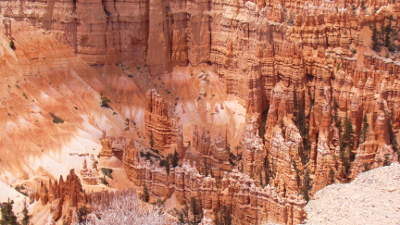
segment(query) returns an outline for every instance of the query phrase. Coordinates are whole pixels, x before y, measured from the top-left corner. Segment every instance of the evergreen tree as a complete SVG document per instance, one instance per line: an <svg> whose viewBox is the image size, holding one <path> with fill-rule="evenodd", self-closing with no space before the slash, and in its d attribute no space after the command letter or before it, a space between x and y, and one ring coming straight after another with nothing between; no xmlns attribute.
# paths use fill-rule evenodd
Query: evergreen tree
<svg viewBox="0 0 400 225"><path fill-rule="evenodd" d="M270 166L270 163L267 156L264 159L264 164L263 162L265 177L265 185L268 185L270 182L270 178L275 176L274 175L273 172Z"/></svg>
<svg viewBox="0 0 400 225"><path fill-rule="evenodd" d="M312 187L311 179L310 176L309 171L307 168L304 175L303 183L303 187L302 190L304 198L307 202L308 202L310 198L309 193Z"/></svg>
<svg viewBox="0 0 400 225"><path fill-rule="evenodd" d="M339 107L337 102L336 99L334 99L333 104L333 110L334 112L333 117L335 124L335 125L339 130L340 133L341 126L341 122L339 118L338 117L338 113Z"/></svg>
<svg viewBox="0 0 400 225"><path fill-rule="evenodd" d="M88 213L89 213L88 209L84 206L82 207L80 207L77 212L78 222L79 220L79 222L84 224L86 222Z"/></svg>
<svg viewBox="0 0 400 225"><path fill-rule="evenodd" d="M384 156L384 160L383 165L386 166L390 166L391 162L390 157L390 155L386 154Z"/></svg>
<svg viewBox="0 0 400 225"><path fill-rule="evenodd" d="M332 184L335 183L335 175L333 170L331 168L329 171L328 180L328 184Z"/></svg>
<svg viewBox="0 0 400 225"><path fill-rule="evenodd" d="M301 136L303 141L303 146L299 149L299 153L302 160L303 165L307 164L308 160L309 160L310 144L309 140L308 131L309 131L305 113L305 100L304 94L300 100L298 100L296 92L294 94L295 122L296 125L299 130Z"/></svg>
<svg viewBox="0 0 400 225"><path fill-rule="evenodd" d="M388 122L388 128L389 138L390 144L391 144L394 151L398 153L398 156L400 160L400 150L399 152L396 136L394 132L391 119Z"/></svg>
<svg viewBox="0 0 400 225"><path fill-rule="evenodd" d="M365 10L366 8L365 4L365 0L361 0L360 5L361 9Z"/></svg>
<svg viewBox="0 0 400 225"><path fill-rule="evenodd" d="M368 171L370 169L368 163L364 163L363 166L363 172Z"/></svg>
<svg viewBox="0 0 400 225"><path fill-rule="evenodd" d="M364 143L366 141L367 135L368 130L369 126L367 119L367 117L365 114L364 116L361 129L360 142L360 143Z"/></svg>
<svg viewBox="0 0 400 225"><path fill-rule="evenodd" d="M28 211L26 203L24 203L24 207L22 212L23 216L21 223L21 225L28 225L30 220L29 211Z"/></svg>
<svg viewBox="0 0 400 225"><path fill-rule="evenodd" d="M376 27L374 26L372 29L372 47L374 51L379 52L380 50L380 45L378 36Z"/></svg>
<svg viewBox="0 0 400 225"><path fill-rule="evenodd" d="M179 158L179 156L177 152L176 151L175 149L173 156L172 154L171 164L173 168L174 166L174 168L178 166Z"/></svg>
<svg viewBox="0 0 400 225"><path fill-rule="evenodd" d="M202 218L203 218L203 209L200 201L193 197L190 200L190 210L193 216L189 224L195 225L200 223Z"/></svg>
<svg viewBox="0 0 400 225"><path fill-rule="evenodd" d="M202 215L203 211L202 212L202 207L200 203L196 198L192 197L190 203L190 208L191 210L193 215Z"/></svg>
<svg viewBox="0 0 400 225"><path fill-rule="evenodd" d="M385 36L384 43L385 47L387 47L390 52L396 51L395 50L395 49L391 41L391 37L393 36L392 34L393 30L391 26L392 25L387 25L385 28Z"/></svg>
<svg viewBox="0 0 400 225"><path fill-rule="evenodd" d="M154 141L153 132L150 133L149 141L150 147L153 148L154 146Z"/></svg>
<svg viewBox="0 0 400 225"><path fill-rule="evenodd" d="M7 200L9 201L1 203L1 213L2 217L0 221L0 225L18 225L17 221L17 217L15 215L13 211L13 201Z"/></svg>
<svg viewBox="0 0 400 225"><path fill-rule="evenodd" d="M223 206L217 211L215 219L215 224L218 225L232 225L232 211L231 207Z"/></svg>
<svg viewBox="0 0 400 225"><path fill-rule="evenodd" d="M353 151L354 145L354 134L352 124L350 119L346 117L344 124L344 132L342 136L341 134L340 141L340 156L344 166L344 173L349 176L350 170L351 162L354 161L355 156Z"/></svg>
<svg viewBox="0 0 400 225"><path fill-rule="evenodd" d="M11 38L9 45L11 49L15 51L16 49L16 47L14 42Z"/></svg>
<svg viewBox="0 0 400 225"><path fill-rule="evenodd" d="M170 161L167 159L165 162L165 168L168 175L170 174Z"/></svg>
<svg viewBox="0 0 400 225"><path fill-rule="evenodd" d="M261 115L261 119L259 129L259 133L260 139L261 137L264 143L265 140L264 139L266 124L268 116L269 106L267 106L267 107L263 112Z"/></svg>
<svg viewBox="0 0 400 225"><path fill-rule="evenodd" d="M150 198L148 190L146 185L144 185L143 189L142 200L146 202L149 202Z"/></svg>

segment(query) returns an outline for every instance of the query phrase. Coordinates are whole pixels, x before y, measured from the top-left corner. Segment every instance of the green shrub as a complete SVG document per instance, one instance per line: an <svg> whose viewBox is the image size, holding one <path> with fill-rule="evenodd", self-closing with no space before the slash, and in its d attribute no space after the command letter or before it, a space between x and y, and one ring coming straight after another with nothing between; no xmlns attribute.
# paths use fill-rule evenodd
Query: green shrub
<svg viewBox="0 0 400 225"><path fill-rule="evenodd" d="M199 224L201 221L202 216L203 218L203 209L200 201L197 199L193 197L190 200L190 209L192 213L192 215L194 215L193 221L191 221L191 224Z"/></svg>
<svg viewBox="0 0 400 225"><path fill-rule="evenodd" d="M109 186L109 184L106 179L105 177L101 177L100 179L101 183L107 186Z"/></svg>
<svg viewBox="0 0 400 225"><path fill-rule="evenodd" d="M170 158L171 164L173 168L174 166L174 168L178 166L179 160L179 156L177 152L176 151L175 149L174 153Z"/></svg>
<svg viewBox="0 0 400 225"><path fill-rule="evenodd" d="M303 143L299 150L299 153L303 164L306 165L309 159L309 155L311 148L311 146L309 138L309 127L307 118L305 112L305 96L303 95L299 101L296 93L294 93L294 111L295 109L294 116L294 121L299 131L302 138Z"/></svg>
<svg viewBox="0 0 400 225"><path fill-rule="evenodd" d="M51 118L52 116L53 122L53 123L57 124L64 123L64 120L57 116L53 113L50 113Z"/></svg>
<svg viewBox="0 0 400 225"><path fill-rule="evenodd" d="M29 225L30 217L32 216L29 216L29 213L27 208L26 203L24 203L24 207L22 213L23 217L21 223L21 225Z"/></svg>
<svg viewBox="0 0 400 225"><path fill-rule="evenodd" d="M87 216L89 213L88 209L84 206L83 206L79 208L77 212L77 215L79 223L86 223L86 220Z"/></svg>
<svg viewBox="0 0 400 225"><path fill-rule="evenodd" d="M13 201L8 200L7 202L4 202L0 204L1 208L1 216L0 225L18 225L17 221L17 217L15 215L13 211Z"/></svg>
<svg viewBox="0 0 400 225"><path fill-rule="evenodd" d="M146 202L149 202L150 198L150 196L146 185L144 185L143 188L143 192L141 196L141 199Z"/></svg>
<svg viewBox="0 0 400 225"><path fill-rule="evenodd" d="M265 141L264 139L265 129L266 124L268 116L269 106L263 111L263 113L261 115L261 122L259 128L259 135L262 140Z"/></svg>
<svg viewBox="0 0 400 225"><path fill-rule="evenodd" d="M15 44L13 40L10 40L9 44L10 48L14 51L16 50L16 48Z"/></svg>
<svg viewBox="0 0 400 225"><path fill-rule="evenodd" d="M216 212L215 220L215 224L218 225L232 225L232 211L231 207L223 206Z"/></svg>
<svg viewBox="0 0 400 225"><path fill-rule="evenodd" d="M26 196L28 196L28 194L27 194L24 186L22 185L17 185L16 187L15 185L15 190L22 194Z"/></svg>
<svg viewBox="0 0 400 225"><path fill-rule="evenodd" d="M374 27L372 29L372 49L377 52L379 52L381 48L382 43L381 45L379 38L378 39L378 34L377 29L378 28Z"/></svg>
<svg viewBox="0 0 400 225"><path fill-rule="evenodd" d="M309 193L311 191L312 187L312 182L310 176L309 171L307 168L304 175L302 191L303 193L304 199L308 202L310 198Z"/></svg>
<svg viewBox="0 0 400 225"><path fill-rule="evenodd" d="M397 139L395 133L393 129L392 122L391 118L388 122L388 128L389 138L390 144L391 144L394 151L397 152L398 156L399 160L400 158L400 151L398 147Z"/></svg>
<svg viewBox="0 0 400 225"><path fill-rule="evenodd" d="M351 162L354 161L355 155L353 151L354 145L354 134L352 124L350 119L346 117L344 124L344 133L340 135L339 141L340 143L340 156L343 163L345 176L346 175L347 177L350 173Z"/></svg>
<svg viewBox="0 0 400 225"><path fill-rule="evenodd" d="M112 175L113 170L109 168L101 168L101 170L103 174L111 179L113 178Z"/></svg>
<svg viewBox="0 0 400 225"><path fill-rule="evenodd" d="M110 102L111 104L111 100L109 99L105 96L101 95L101 107L106 108L110 108L111 110Z"/></svg>

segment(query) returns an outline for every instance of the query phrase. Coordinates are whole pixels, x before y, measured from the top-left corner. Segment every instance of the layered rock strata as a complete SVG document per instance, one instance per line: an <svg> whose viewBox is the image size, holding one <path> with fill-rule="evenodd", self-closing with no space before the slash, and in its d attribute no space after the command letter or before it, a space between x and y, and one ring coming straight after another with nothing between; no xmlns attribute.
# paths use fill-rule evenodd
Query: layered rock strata
<svg viewBox="0 0 400 225"><path fill-rule="evenodd" d="M146 64L154 80L178 66L209 64L218 75L225 98L238 98L246 108L246 129L240 137L214 132L215 127L207 123L198 126L186 138L191 145L180 144L182 122L176 119L174 101L158 94L156 90L150 90L146 100L144 132L147 140L127 139L124 146L113 149L115 138L103 140L103 157L120 154L129 176L137 185L147 186L154 197L164 198L174 196L183 204L189 204L192 197L199 199L205 211L209 210L214 217L223 206L231 207L232 220L237 224L258 224L267 221L289 224L300 223L303 217L302 205L318 190L331 183L349 181L361 172L397 161L399 157L398 136L400 116L398 95L400 67L398 51L400 47L398 38L400 5L389 0L343 1L305 1L295 0L282 2L273 0L243 1L228 0L166 1L54 1L1 1L1 14L13 19L8 27L9 37L13 36L13 22L24 19L57 34L90 64L98 66L125 63ZM199 95L197 104L202 112L212 111L204 99L205 93L194 93ZM214 111L224 110L221 106Z"/></svg>

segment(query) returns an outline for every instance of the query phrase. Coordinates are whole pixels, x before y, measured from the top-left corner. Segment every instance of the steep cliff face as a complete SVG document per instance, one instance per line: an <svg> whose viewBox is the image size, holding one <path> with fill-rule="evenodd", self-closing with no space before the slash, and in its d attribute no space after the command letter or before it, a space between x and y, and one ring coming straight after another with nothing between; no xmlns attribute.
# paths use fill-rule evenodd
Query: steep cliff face
<svg viewBox="0 0 400 225"><path fill-rule="evenodd" d="M122 62L149 65L153 73L158 74L170 71L173 65L187 65L190 60L194 65L207 61L210 45L210 28L209 24L210 18L206 13L209 9L209 2L205 0L192 2L188 1L122 1L96 0L86 1L64 0L30 1L4 1L0 5L2 15L19 20L23 19L29 21L33 24L48 30L59 32L60 39L71 45L77 54L81 55L88 63L94 65L113 64Z"/></svg>
<svg viewBox="0 0 400 225"><path fill-rule="evenodd" d="M74 1L1 1L0 6L1 12L5 17L4 26L13 37L13 26L20 20L29 20L35 27L45 29L70 45L73 51L96 69L96 75L88 76L81 75L96 96L100 95L101 106L122 117L110 120L120 129L103 134L101 156L122 158L128 176L136 185L146 187L154 198L175 199L182 205L199 204L202 212L191 212L187 219L193 222L218 221L223 213L230 215L234 224L260 224L267 221L285 224L298 224L304 219L303 206L315 192L331 183L351 181L360 172L398 161L399 157L398 135L400 118L398 98L400 66L399 19L400 5L389 0L339 1L286 1L264 0L250 1L228 0L110 1L106 0ZM124 144L117 148L112 147L122 140ZM21 37L15 36L17 45ZM124 121L125 129L120 128ZM7 21L11 18L11 27Z"/></svg>
<svg viewBox="0 0 400 225"><path fill-rule="evenodd" d="M283 212L271 217L264 217L262 208L248 206L256 213L245 220L241 215L245 206L233 206L233 220L238 224L258 224L265 220L291 224L299 223L302 217L301 209L302 202L292 203L287 199L309 199L314 192L333 182L345 182L352 179L360 172L398 160L397 137L398 118L396 98L398 67L396 50L398 42L382 35L391 35L392 30L398 30L397 6L384 1L380 2L326 3L289 2L281 6L273 2L210 1L210 27L211 37L209 61L221 79L226 94L244 100L247 111L246 123L254 125L253 131L243 132L241 144L235 143L225 136L221 139L204 131L198 131L190 149L186 149L183 161L190 160L201 173L211 173L216 180L223 179L235 168L253 180L255 186L270 185L290 208L285 208ZM135 181L141 185L152 179L148 185L157 197L165 197L174 192L179 193L174 175L144 175L145 171L156 171L140 166L131 172ZM278 209L279 201L267 194L270 208ZM219 194L216 212L223 205L233 205L233 200L227 204ZM210 200L200 197L203 206L209 204Z"/></svg>
<svg viewBox="0 0 400 225"><path fill-rule="evenodd" d="M0 36L1 42L1 89L0 93L1 99L0 113L1 141L0 146L2 150L1 165L1 175L2 179L13 182L16 178L26 179L40 170L45 170L55 177L68 174L70 168L80 168L83 161L82 155L97 154L101 146L98 140L102 135L102 131L115 135L124 129L124 123L118 115L113 115L113 111L101 106L101 95L89 85L89 80L101 88L103 84L95 70L77 58L70 47L58 42L54 34L49 34L31 27L24 22L12 25L15 51L10 48L10 40L3 35ZM70 161L69 165L65 165L65 161Z"/></svg>

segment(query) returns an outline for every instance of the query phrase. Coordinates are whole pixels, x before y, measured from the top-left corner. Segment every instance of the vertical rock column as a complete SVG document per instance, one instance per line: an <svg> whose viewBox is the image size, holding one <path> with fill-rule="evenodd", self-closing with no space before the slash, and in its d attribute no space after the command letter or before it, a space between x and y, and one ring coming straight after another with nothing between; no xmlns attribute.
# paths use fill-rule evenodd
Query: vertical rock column
<svg viewBox="0 0 400 225"><path fill-rule="evenodd" d="M170 71L171 69L169 52L171 47L168 33L169 29L168 24L166 20L166 9L165 5L165 1L161 0L150 0L149 9L149 28L147 52L147 57L146 61L152 75L154 75Z"/></svg>
<svg viewBox="0 0 400 225"><path fill-rule="evenodd" d="M211 36L211 26L210 24L211 18L206 12L210 10L209 5L210 0L197 0L197 7L193 6L195 9L192 10L191 13L188 30L188 37L189 41L188 45L189 49L188 52L188 56L189 60L192 65L197 65L201 63L207 62L210 60Z"/></svg>

